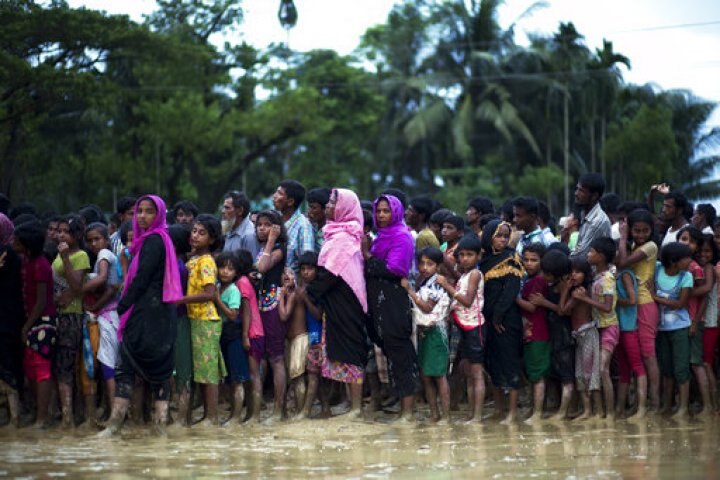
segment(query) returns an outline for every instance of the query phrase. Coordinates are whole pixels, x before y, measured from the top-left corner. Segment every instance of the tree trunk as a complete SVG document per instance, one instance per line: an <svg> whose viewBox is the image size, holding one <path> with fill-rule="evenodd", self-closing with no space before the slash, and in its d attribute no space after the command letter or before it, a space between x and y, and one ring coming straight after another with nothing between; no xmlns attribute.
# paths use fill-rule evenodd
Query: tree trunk
<svg viewBox="0 0 720 480"><path fill-rule="evenodd" d="M606 119L604 115L601 119L601 125L600 148L600 153L601 173L604 178L606 174L606 165L605 161L604 148L606 137Z"/></svg>
<svg viewBox="0 0 720 480"><path fill-rule="evenodd" d="M590 136L591 170L592 172L596 172L596 153L595 144L594 129L595 119L593 118L590 122L590 129L589 127Z"/></svg>
<svg viewBox="0 0 720 480"><path fill-rule="evenodd" d="M569 103L568 96L564 95L564 104L563 102L564 116L563 148L564 152L564 178L565 176L564 185L564 210L566 214L570 211L569 200L569 126Z"/></svg>

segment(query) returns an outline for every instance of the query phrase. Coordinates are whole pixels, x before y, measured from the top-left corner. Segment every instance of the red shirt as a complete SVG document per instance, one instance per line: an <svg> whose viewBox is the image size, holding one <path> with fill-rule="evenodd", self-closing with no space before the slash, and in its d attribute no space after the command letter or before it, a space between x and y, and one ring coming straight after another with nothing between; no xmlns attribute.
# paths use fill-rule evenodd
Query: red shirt
<svg viewBox="0 0 720 480"><path fill-rule="evenodd" d="M23 296L26 316L30 315L37 301L37 285L44 282L46 289L46 305L40 316L52 316L56 315L56 310L53 298L53 275L50 263L44 256L41 255L33 259L25 257L23 259L22 278L23 276Z"/></svg>
<svg viewBox="0 0 720 480"><path fill-rule="evenodd" d="M525 329L525 341L549 341L550 339L546 316L546 309L541 307L536 307L534 312L530 312L522 311L522 315L527 321L527 325ZM531 295L535 293L540 293L543 297L547 297L548 289L548 285L542 275L538 274L525 280L521 293L522 299L528 300Z"/></svg>

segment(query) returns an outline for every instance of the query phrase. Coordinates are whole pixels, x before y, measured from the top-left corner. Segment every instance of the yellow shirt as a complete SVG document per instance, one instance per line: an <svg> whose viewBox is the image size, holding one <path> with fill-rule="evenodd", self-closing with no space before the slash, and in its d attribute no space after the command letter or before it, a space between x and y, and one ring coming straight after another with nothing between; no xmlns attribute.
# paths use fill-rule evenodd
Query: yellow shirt
<svg viewBox="0 0 720 480"><path fill-rule="evenodd" d="M648 304L653 302L648 286L654 276L656 263L657 259L658 249L657 245L653 241L649 241L644 244L634 248L633 252L638 250L644 252L646 257L645 259L631 266L637 278L638 284L638 305Z"/></svg>
<svg viewBox="0 0 720 480"><path fill-rule="evenodd" d="M52 264L55 294L70 288L65 272L63 262L61 257L58 253ZM73 270L85 270L89 271L90 267L90 263L89 258L86 252L81 249L70 255L69 259ZM58 307L58 313L74 313L78 314L83 312L82 300L82 296L78 295L73 297L72 301L64 308Z"/></svg>
<svg viewBox="0 0 720 480"><path fill-rule="evenodd" d="M195 295L203 292L206 285L216 285L217 281L217 268L214 259L209 253L198 257L194 257L187 262L186 266L188 270L188 280L187 295ZM188 317L196 320L205 320L212 321L221 319L213 301L208 302L194 303L188 303L187 306Z"/></svg>
<svg viewBox="0 0 720 480"><path fill-rule="evenodd" d="M593 300L604 303L604 297L607 295L612 295L612 307L610 311L606 313L594 307L592 309L592 317L598 324L598 328L605 328L614 325L618 325L618 321L615 309L617 300L616 283L615 276L608 270L596 275L592 287L592 296Z"/></svg>

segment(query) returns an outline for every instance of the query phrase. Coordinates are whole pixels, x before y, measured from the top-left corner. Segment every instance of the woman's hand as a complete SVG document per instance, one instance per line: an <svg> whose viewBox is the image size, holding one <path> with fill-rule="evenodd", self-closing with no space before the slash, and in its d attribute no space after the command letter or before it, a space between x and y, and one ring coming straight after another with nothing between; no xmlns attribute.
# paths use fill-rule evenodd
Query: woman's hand
<svg viewBox="0 0 720 480"><path fill-rule="evenodd" d="M361 244L361 249L364 259L367 260L371 257L370 251L371 241L370 237L368 235L364 235L362 239Z"/></svg>
<svg viewBox="0 0 720 480"><path fill-rule="evenodd" d="M70 251L68 244L65 242L60 242L58 245L58 252L62 258L67 258L69 254L69 249Z"/></svg>
<svg viewBox="0 0 720 480"><path fill-rule="evenodd" d="M267 243L270 245L275 245L276 242L280 235L282 230L280 225L272 225L272 226L268 235L268 238Z"/></svg>

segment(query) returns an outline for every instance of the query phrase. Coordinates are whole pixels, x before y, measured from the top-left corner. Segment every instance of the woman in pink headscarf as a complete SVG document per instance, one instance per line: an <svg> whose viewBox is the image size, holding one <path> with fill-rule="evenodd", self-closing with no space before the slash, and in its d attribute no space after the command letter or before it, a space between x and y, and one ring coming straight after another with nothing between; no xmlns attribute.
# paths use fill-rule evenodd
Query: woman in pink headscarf
<svg viewBox="0 0 720 480"><path fill-rule="evenodd" d="M117 309L120 319L118 334L120 341L119 363L116 368L116 393L113 403L111 417L103 434L110 435L119 430L127 412L136 374L150 384L156 398L154 419L156 430L162 431L167 421L169 391L169 381L174 369L174 344L176 336L176 309L173 303L181 299L183 295L175 250L167 230L165 202L154 194L141 197L135 205L133 220L133 239L130 251L132 258L124 283L123 293Z"/></svg>
<svg viewBox="0 0 720 480"><path fill-rule="evenodd" d="M367 304L361 247L363 235L363 213L356 193L346 189L334 189L326 206L327 223L324 228L324 241L318 260L318 272L315 280L307 286L306 292L321 306L324 313L324 331L325 353L322 364L322 377L349 384L352 398L351 417L362 417L362 385L364 368L367 361L366 322Z"/></svg>

